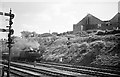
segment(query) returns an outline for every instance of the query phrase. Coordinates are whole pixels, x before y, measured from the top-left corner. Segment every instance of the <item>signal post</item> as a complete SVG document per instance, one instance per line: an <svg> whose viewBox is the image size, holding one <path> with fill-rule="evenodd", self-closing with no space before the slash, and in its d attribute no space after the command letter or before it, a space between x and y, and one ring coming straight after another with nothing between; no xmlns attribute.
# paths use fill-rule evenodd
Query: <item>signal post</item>
<svg viewBox="0 0 120 77"><path fill-rule="evenodd" d="M0 16L1 15L9 16L9 26L5 26L9 29L0 29L0 31L5 32L9 32L8 35L8 40L7 45L8 43L9 53L8 64L7 77L10 77L10 69L11 55L11 49L12 45L10 45L14 43L13 42L11 36L13 33L14 35L14 30L13 30L11 25L13 24L12 19L14 18L14 14L12 14L12 11L11 8L9 13L6 13L0 12Z"/></svg>

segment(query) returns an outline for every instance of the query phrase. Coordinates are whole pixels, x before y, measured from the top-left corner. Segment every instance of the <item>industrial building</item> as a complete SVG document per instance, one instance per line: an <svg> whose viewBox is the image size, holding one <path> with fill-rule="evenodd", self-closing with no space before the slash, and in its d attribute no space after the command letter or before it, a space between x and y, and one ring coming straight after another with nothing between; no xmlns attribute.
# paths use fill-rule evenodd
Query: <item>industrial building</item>
<svg viewBox="0 0 120 77"><path fill-rule="evenodd" d="M108 29L106 30L120 29L120 13L118 12L112 19L105 21L103 21L96 17L90 14L86 15L81 21L76 24L73 25L73 31L74 33L80 31L96 30L104 30Z"/></svg>

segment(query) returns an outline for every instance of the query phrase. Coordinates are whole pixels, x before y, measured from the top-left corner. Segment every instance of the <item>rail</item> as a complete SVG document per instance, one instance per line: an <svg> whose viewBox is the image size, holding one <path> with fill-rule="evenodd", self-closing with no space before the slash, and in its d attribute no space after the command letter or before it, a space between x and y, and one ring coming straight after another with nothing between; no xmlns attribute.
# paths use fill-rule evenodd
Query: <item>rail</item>
<svg viewBox="0 0 120 77"><path fill-rule="evenodd" d="M37 63L38 66L51 67L52 67L62 70L70 71L79 73L92 75L96 76L107 77L105 76L112 77L120 77L120 71L118 70L107 69L99 68L91 67L81 66L77 66L65 64L58 63L48 62L40 62L42 63Z"/></svg>
<svg viewBox="0 0 120 77"><path fill-rule="evenodd" d="M26 64L22 63L23 64L19 63L11 62L11 66L17 68L25 70L27 70L37 73L48 76L57 77L74 77L82 75L83 74L78 73L74 73L70 72L71 73L67 72L60 72L65 70L54 70L56 69L52 70L54 69L51 70L51 68L47 69L48 68L44 68L40 67L42 68L39 68L35 67L37 68L33 67L33 65ZM26 71L24 72L22 73L24 73L28 74L27 73ZM7 63L4 63L5 66ZM13 69L11 70L16 70L14 69ZM84 75L85 75L85 74L84 73ZM36 76L35 75L35 77L36 77Z"/></svg>
<svg viewBox="0 0 120 77"><path fill-rule="evenodd" d="M80 66L76 66L64 64L54 63L45 62L43 63L37 63L37 66L45 67L50 68L54 68L65 71L74 72L74 73L79 75L80 74L84 74L96 76L103 77L108 77L106 76L111 77L120 77L120 71L113 70L109 69L103 69L90 67ZM34 64L32 63L27 64L26 62L24 63L12 62L11 64L13 67L20 68L22 69L31 71L46 75L53 76L62 77L60 76L64 77L62 76L67 77L77 77L73 74L70 74L62 73L54 71L52 71L48 69L36 68L38 67L34 68L33 65ZM31 64L32 64L31 66L30 64Z"/></svg>
<svg viewBox="0 0 120 77"><path fill-rule="evenodd" d="M91 67L83 66L79 66L64 64L59 63L47 62L43 62L41 63L37 63L38 65L48 67L54 67L60 69L64 70L62 69L70 71L75 72L86 74L97 76L106 77L106 76L111 77L120 77L120 71L118 70L107 69L99 68Z"/></svg>
<svg viewBox="0 0 120 77"><path fill-rule="evenodd" d="M49 67L53 66L57 68L61 68L62 67L68 69L76 69L71 71L73 71L81 69L85 69L93 71L97 71L109 73L120 74L120 73L119 69L115 69L105 68L98 68L94 67L80 66L72 65L59 63L47 62L40 62L42 63L38 63L36 64L41 65Z"/></svg>
<svg viewBox="0 0 120 77"><path fill-rule="evenodd" d="M13 67L11 65L10 69L10 73L16 75L16 76L25 77L25 75L28 75L36 77L40 77L41 75L42 74L38 73L32 71L19 68ZM8 72L7 71L8 66L4 65L4 71Z"/></svg>

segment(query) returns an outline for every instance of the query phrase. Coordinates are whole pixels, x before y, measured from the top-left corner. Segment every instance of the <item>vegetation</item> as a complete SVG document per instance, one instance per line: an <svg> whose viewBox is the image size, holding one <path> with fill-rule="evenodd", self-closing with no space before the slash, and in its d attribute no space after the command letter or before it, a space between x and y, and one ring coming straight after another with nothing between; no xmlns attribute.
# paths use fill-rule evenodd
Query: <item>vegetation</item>
<svg viewBox="0 0 120 77"><path fill-rule="evenodd" d="M14 37L14 42L15 42L12 48L12 56L22 56L26 53L23 53L24 50L24 52L32 50L35 52L39 52L34 54L35 55L38 57L35 59L38 59L46 61L51 61L65 63L81 65L89 66L90 65L104 65L115 66L119 66L120 60L120 51L119 53L120 47L120 36L116 36L113 34L109 34L102 36L104 35L95 35L95 33L92 33L88 34L87 32L83 32L73 33L72 31L61 33L60 34L53 32L55 33L49 34L51 33L38 34L34 32L23 31L22 33L21 31L21 37ZM29 56L32 60L33 55ZM6 52L5 50L2 51ZM39 57L38 55L39 53ZM69 38L71 39L68 39Z"/></svg>

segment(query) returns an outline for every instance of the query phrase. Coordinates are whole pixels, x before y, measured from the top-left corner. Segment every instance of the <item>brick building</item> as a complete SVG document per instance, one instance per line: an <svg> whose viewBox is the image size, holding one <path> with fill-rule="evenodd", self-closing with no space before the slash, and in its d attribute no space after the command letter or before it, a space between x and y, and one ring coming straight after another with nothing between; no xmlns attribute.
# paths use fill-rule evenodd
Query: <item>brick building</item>
<svg viewBox="0 0 120 77"><path fill-rule="evenodd" d="M94 16L90 14L89 14L82 19L81 21L76 24L73 25L73 32L83 31L92 30L106 30L106 29L110 30L119 28L120 30L120 24L119 26L120 22L120 13L117 13L112 19L107 21L103 21Z"/></svg>

